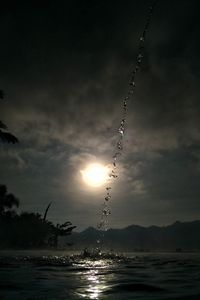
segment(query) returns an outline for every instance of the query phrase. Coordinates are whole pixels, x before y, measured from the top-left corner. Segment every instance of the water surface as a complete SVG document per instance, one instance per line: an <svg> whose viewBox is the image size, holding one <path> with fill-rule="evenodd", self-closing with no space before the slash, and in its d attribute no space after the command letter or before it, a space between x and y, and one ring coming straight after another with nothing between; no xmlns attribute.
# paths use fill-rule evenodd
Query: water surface
<svg viewBox="0 0 200 300"><path fill-rule="evenodd" d="M200 254L179 253L175 254L163 253L159 254L151 253L136 254L132 253L127 254L123 257L119 256L113 256L102 259L85 258L64 252L20 252L16 253L12 252L2 252L0 255L0 299L11 300L11 299L22 300L46 299L50 300L73 299L104 299L108 300L139 299L150 299L154 300L159 299L200 299Z"/></svg>

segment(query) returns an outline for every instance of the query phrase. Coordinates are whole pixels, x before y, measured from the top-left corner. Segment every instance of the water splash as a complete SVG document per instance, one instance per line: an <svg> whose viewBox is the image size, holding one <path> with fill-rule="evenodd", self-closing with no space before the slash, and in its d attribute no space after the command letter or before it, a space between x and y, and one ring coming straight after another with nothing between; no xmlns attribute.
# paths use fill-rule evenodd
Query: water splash
<svg viewBox="0 0 200 300"><path fill-rule="evenodd" d="M120 124L117 131L117 141L114 150L114 154L112 158L112 164L111 170L109 176L111 181L105 190L106 194L105 193L104 201L102 206L100 218L100 222L97 224L97 228L101 231L101 238L99 238L97 244L97 248L99 247L104 234L103 232L108 230L108 218L111 213L110 205L110 201L112 197L111 193L112 189L111 185L113 180L118 178L117 170L119 157L122 155L123 148L124 136L126 129L126 123L127 111L128 105L134 92L136 85L135 80L136 82L137 73L139 70L144 57L144 47L146 39L146 36L150 23L154 8L158 0L155 0L149 8L143 32L139 40L139 44L137 53L135 66L132 70L130 77L129 85L128 87L127 94L124 98L122 104L122 115L121 119Z"/></svg>

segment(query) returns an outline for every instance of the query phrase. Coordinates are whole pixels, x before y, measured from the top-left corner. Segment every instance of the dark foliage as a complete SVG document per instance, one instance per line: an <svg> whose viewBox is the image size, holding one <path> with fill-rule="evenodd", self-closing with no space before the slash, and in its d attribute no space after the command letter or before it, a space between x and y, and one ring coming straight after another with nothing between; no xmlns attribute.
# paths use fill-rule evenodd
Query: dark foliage
<svg viewBox="0 0 200 300"><path fill-rule="evenodd" d="M0 89L0 99L3 99L5 94L4 95L4 91Z"/></svg>
<svg viewBox="0 0 200 300"><path fill-rule="evenodd" d="M56 226L52 223L43 218L40 214L36 213L32 213L24 212L19 215L13 210L13 207L18 207L19 203L18 199L12 194L7 194L7 189L5 185L0 185L0 248L30 248L53 247L57 247L58 243L58 236L64 236L69 235L76 226L72 226L71 222L66 222L63 224L57 224Z"/></svg>
<svg viewBox="0 0 200 300"><path fill-rule="evenodd" d="M0 185L0 216L1 216L5 215L8 211L13 209L13 207L18 207L19 205L19 201L13 194L9 193L7 193L7 187L4 185Z"/></svg>
<svg viewBox="0 0 200 300"><path fill-rule="evenodd" d="M52 238L49 241L52 246L57 247L58 245L58 237L61 236L65 236L70 235L73 229L77 227L76 226L72 226L72 223L67 221L68 222L66 222L62 224L58 224L54 227L53 234Z"/></svg>
<svg viewBox="0 0 200 300"><path fill-rule="evenodd" d="M12 134L8 132L2 131L0 128L0 138L2 142L13 143L13 144L18 143L18 139Z"/></svg>
<svg viewBox="0 0 200 300"><path fill-rule="evenodd" d="M0 119L0 139L3 143L7 142L8 143L14 143L12 144L18 143L18 140L14 135L7 131L7 127ZM4 94L3 90L0 90L0 99L3 99L4 98Z"/></svg>

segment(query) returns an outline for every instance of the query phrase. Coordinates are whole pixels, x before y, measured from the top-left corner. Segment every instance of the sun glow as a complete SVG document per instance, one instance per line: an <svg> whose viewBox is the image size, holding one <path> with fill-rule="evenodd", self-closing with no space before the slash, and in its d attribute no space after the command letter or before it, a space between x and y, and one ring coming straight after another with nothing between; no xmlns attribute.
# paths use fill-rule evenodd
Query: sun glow
<svg viewBox="0 0 200 300"><path fill-rule="evenodd" d="M92 163L94 164L90 164L85 170L81 170L81 172L84 182L88 185L94 187L99 187L106 183L109 177L108 174L109 170L108 167L102 165L98 163Z"/></svg>

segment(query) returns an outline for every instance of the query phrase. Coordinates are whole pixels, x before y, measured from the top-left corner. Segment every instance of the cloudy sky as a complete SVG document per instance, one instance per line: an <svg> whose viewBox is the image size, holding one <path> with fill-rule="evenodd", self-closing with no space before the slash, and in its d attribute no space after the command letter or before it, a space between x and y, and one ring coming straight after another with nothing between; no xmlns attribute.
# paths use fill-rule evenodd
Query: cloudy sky
<svg viewBox="0 0 200 300"><path fill-rule="evenodd" d="M107 164L111 161L116 136L121 117L121 105L126 94L131 71L134 65L139 39L143 29L150 1L106 1L102 0L66 1L26 1L21 0L1 4L0 17L0 88L6 92L5 100L0 102L0 118L19 139L20 143L16 145L0 144L0 183L7 185L9 191L14 193L20 200L20 210L43 213L48 203L53 202L48 216L53 222L72 221L80 230L89 226L95 226L98 221L100 208L104 198L104 187L92 188L85 185L79 172L90 163L95 161ZM130 224L152 225L150 224L165 225L177 220L186 221L200 218L200 92L199 78L200 72L199 1L192 0L158 1L149 29L145 49L145 57L137 79L135 93L128 108L127 128L124 140L124 148L119 167L119 177L114 184L112 194L110 227L123 227Z"/></svg>

